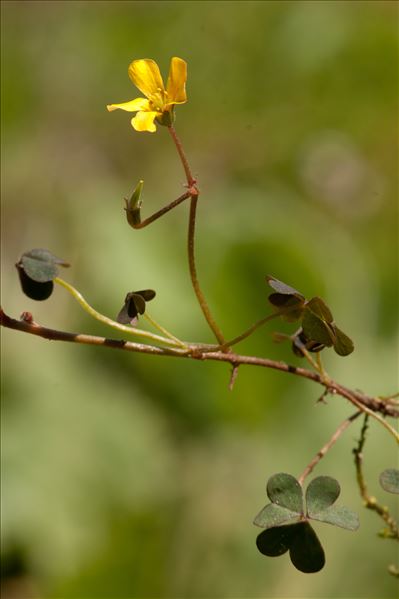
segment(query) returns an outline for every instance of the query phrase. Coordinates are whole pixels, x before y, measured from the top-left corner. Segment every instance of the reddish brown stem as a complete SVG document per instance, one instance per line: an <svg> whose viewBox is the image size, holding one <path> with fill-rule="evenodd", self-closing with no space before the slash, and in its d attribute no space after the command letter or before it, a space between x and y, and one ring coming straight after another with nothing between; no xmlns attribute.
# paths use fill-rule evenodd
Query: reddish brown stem
<svg viewBox="0 0 399 599"><path fill-rule="evenodd" d="M193 176L186 156L179 138L178 138L177 134L173 125L171 125L168 129L171 135L177 150L183 166L185 173L188 187L192 187L196 182Z"/></svg>
<svg viewBox="0 0 399 599"><path fill-rule="evenodd" d="M352 391L332 380L323 381L321 376L317 373L300 367L296 367L285 363L259 357L211 351L205 353L200 346L192 345L188 350L156 347L129 341L111 339L103 337L71 333L47 328L37 324L11 318L0 309L0 325L12 329L38 336L50 340L54 340L106 347L127 351L150 354L154 355L196 359L202 361L209 360L229 363L234 366L249 365L268 368L292 374L315 382L327 387L330 393L338 394L352 402L355 397L356 405L360 404L375 412L379 412L383 415L398 418L399 410L390 403L384 401L377 397L371 397L358 391Z"/></svg>
<svg viewBox="0 0 399 599"><path fill-rule="evenodd" d="M132 224L134 229L141 229L145 227L155 221L162 216L177 206L185 200L192 196L188 190L178 198L170 203L170 204L161 209L145 219L139 223Z"/></svg>

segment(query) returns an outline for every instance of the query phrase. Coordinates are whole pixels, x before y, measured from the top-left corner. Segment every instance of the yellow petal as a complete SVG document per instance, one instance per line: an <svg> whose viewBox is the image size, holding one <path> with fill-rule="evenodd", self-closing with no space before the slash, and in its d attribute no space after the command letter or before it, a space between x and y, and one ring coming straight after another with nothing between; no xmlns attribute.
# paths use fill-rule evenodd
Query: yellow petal
<svg viewBox="0 0 399 599"><path fill-rule="evenodd" d="M149 110L149 101L144 98L136 98L136 99L124 103L107 105L107 110L112 111L117 109L121 109L125 111L132 112L136 112L140 110Z"/></svg>
<svg viewBox="0 0 399 599"><path fill-rule="evenodd" d="M129 77L139 90L140 90L147 98L165 88L163 82L157 63L151 59L142 59L133 61L128 68Z"/></svg>
<svg viewBox="0 0 399 599"><path fill-rule="evenodd" d="M131 124L136 131L141 131L156 132L156 127L154 121L157 116L161 116L162 113L156 112L150 112L146 111L144 112L138 112L135 117L131 120Z"/></svg>
<svg viewBox="0 0 399 599"><path fill-rule="evenodd" d="M168 104L176 104L185 103L187 100L185 86L187 78L187 63L182 59L174 56L171 60L168 80L167 84Z"/></svg>

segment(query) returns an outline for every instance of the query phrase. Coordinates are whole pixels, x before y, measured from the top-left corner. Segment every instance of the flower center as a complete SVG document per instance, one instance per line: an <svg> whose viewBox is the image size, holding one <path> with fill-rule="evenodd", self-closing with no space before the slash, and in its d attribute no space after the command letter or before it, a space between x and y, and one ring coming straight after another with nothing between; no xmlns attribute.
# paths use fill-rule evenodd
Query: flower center
<svg viewBox="0 0 399 599"><path fill-rule="evenodd" d="M163 112L166 108L168 101L168 95L165 89L158 88L157 92L153 93L149 98L149 102L152 109L157 112Z"/></svg>

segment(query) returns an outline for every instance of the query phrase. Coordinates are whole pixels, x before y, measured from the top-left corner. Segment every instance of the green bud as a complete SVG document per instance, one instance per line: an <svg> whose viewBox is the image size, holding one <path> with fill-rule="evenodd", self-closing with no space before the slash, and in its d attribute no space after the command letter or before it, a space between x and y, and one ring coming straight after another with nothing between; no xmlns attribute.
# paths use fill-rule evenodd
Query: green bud
<svg viewBox="0 0 399 599"><path fill-rule="evenodd" d="M142 203L141 197L144 181L140 180L137 185L132 194L129 200L125 199L126 206L125 209L128 222L133 228L141 223L141 218L140 211Z"/></svg>

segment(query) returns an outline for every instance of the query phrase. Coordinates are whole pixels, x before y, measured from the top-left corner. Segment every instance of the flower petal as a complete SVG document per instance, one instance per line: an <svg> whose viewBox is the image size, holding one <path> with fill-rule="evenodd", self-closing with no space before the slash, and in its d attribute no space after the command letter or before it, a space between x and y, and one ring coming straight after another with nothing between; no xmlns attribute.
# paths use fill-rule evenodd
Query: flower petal
<svg viewBox="0 0 399 599"><path fill-rule="evenodd" d="M150 108L148 99L142 98L137 98L133 100L123 103L107 105L107 110L112 111L117 109L121 109L125 111L132 112L136 112L140 110L149 110Z"/></svg>
<svg viewBox="0 0 399 599"><path fill-rule="evenodd" d="M187 63L182 59L174 56L171 60L167 86L168 104L176 104L185 103L187 100L185 86L187 78Z"/></svg>
<svg viewBox="0 0 399 599"><path fill-rule="evenodd" d="M157 116L161 116L162 113L156 112L142 111L144 112L139 111L136 115L131 121L132 127L137 131L141 131L156 132L156 127L154 121Z"/></svg>
<svg viewBox="0 0 399 599"><path fill-rule="evenodd" d="M134 61L129 65L128 72L130 78L139 90L147 97L148 97L164 89L164 85L157 63L151 59L140 59Z"/></svg>

